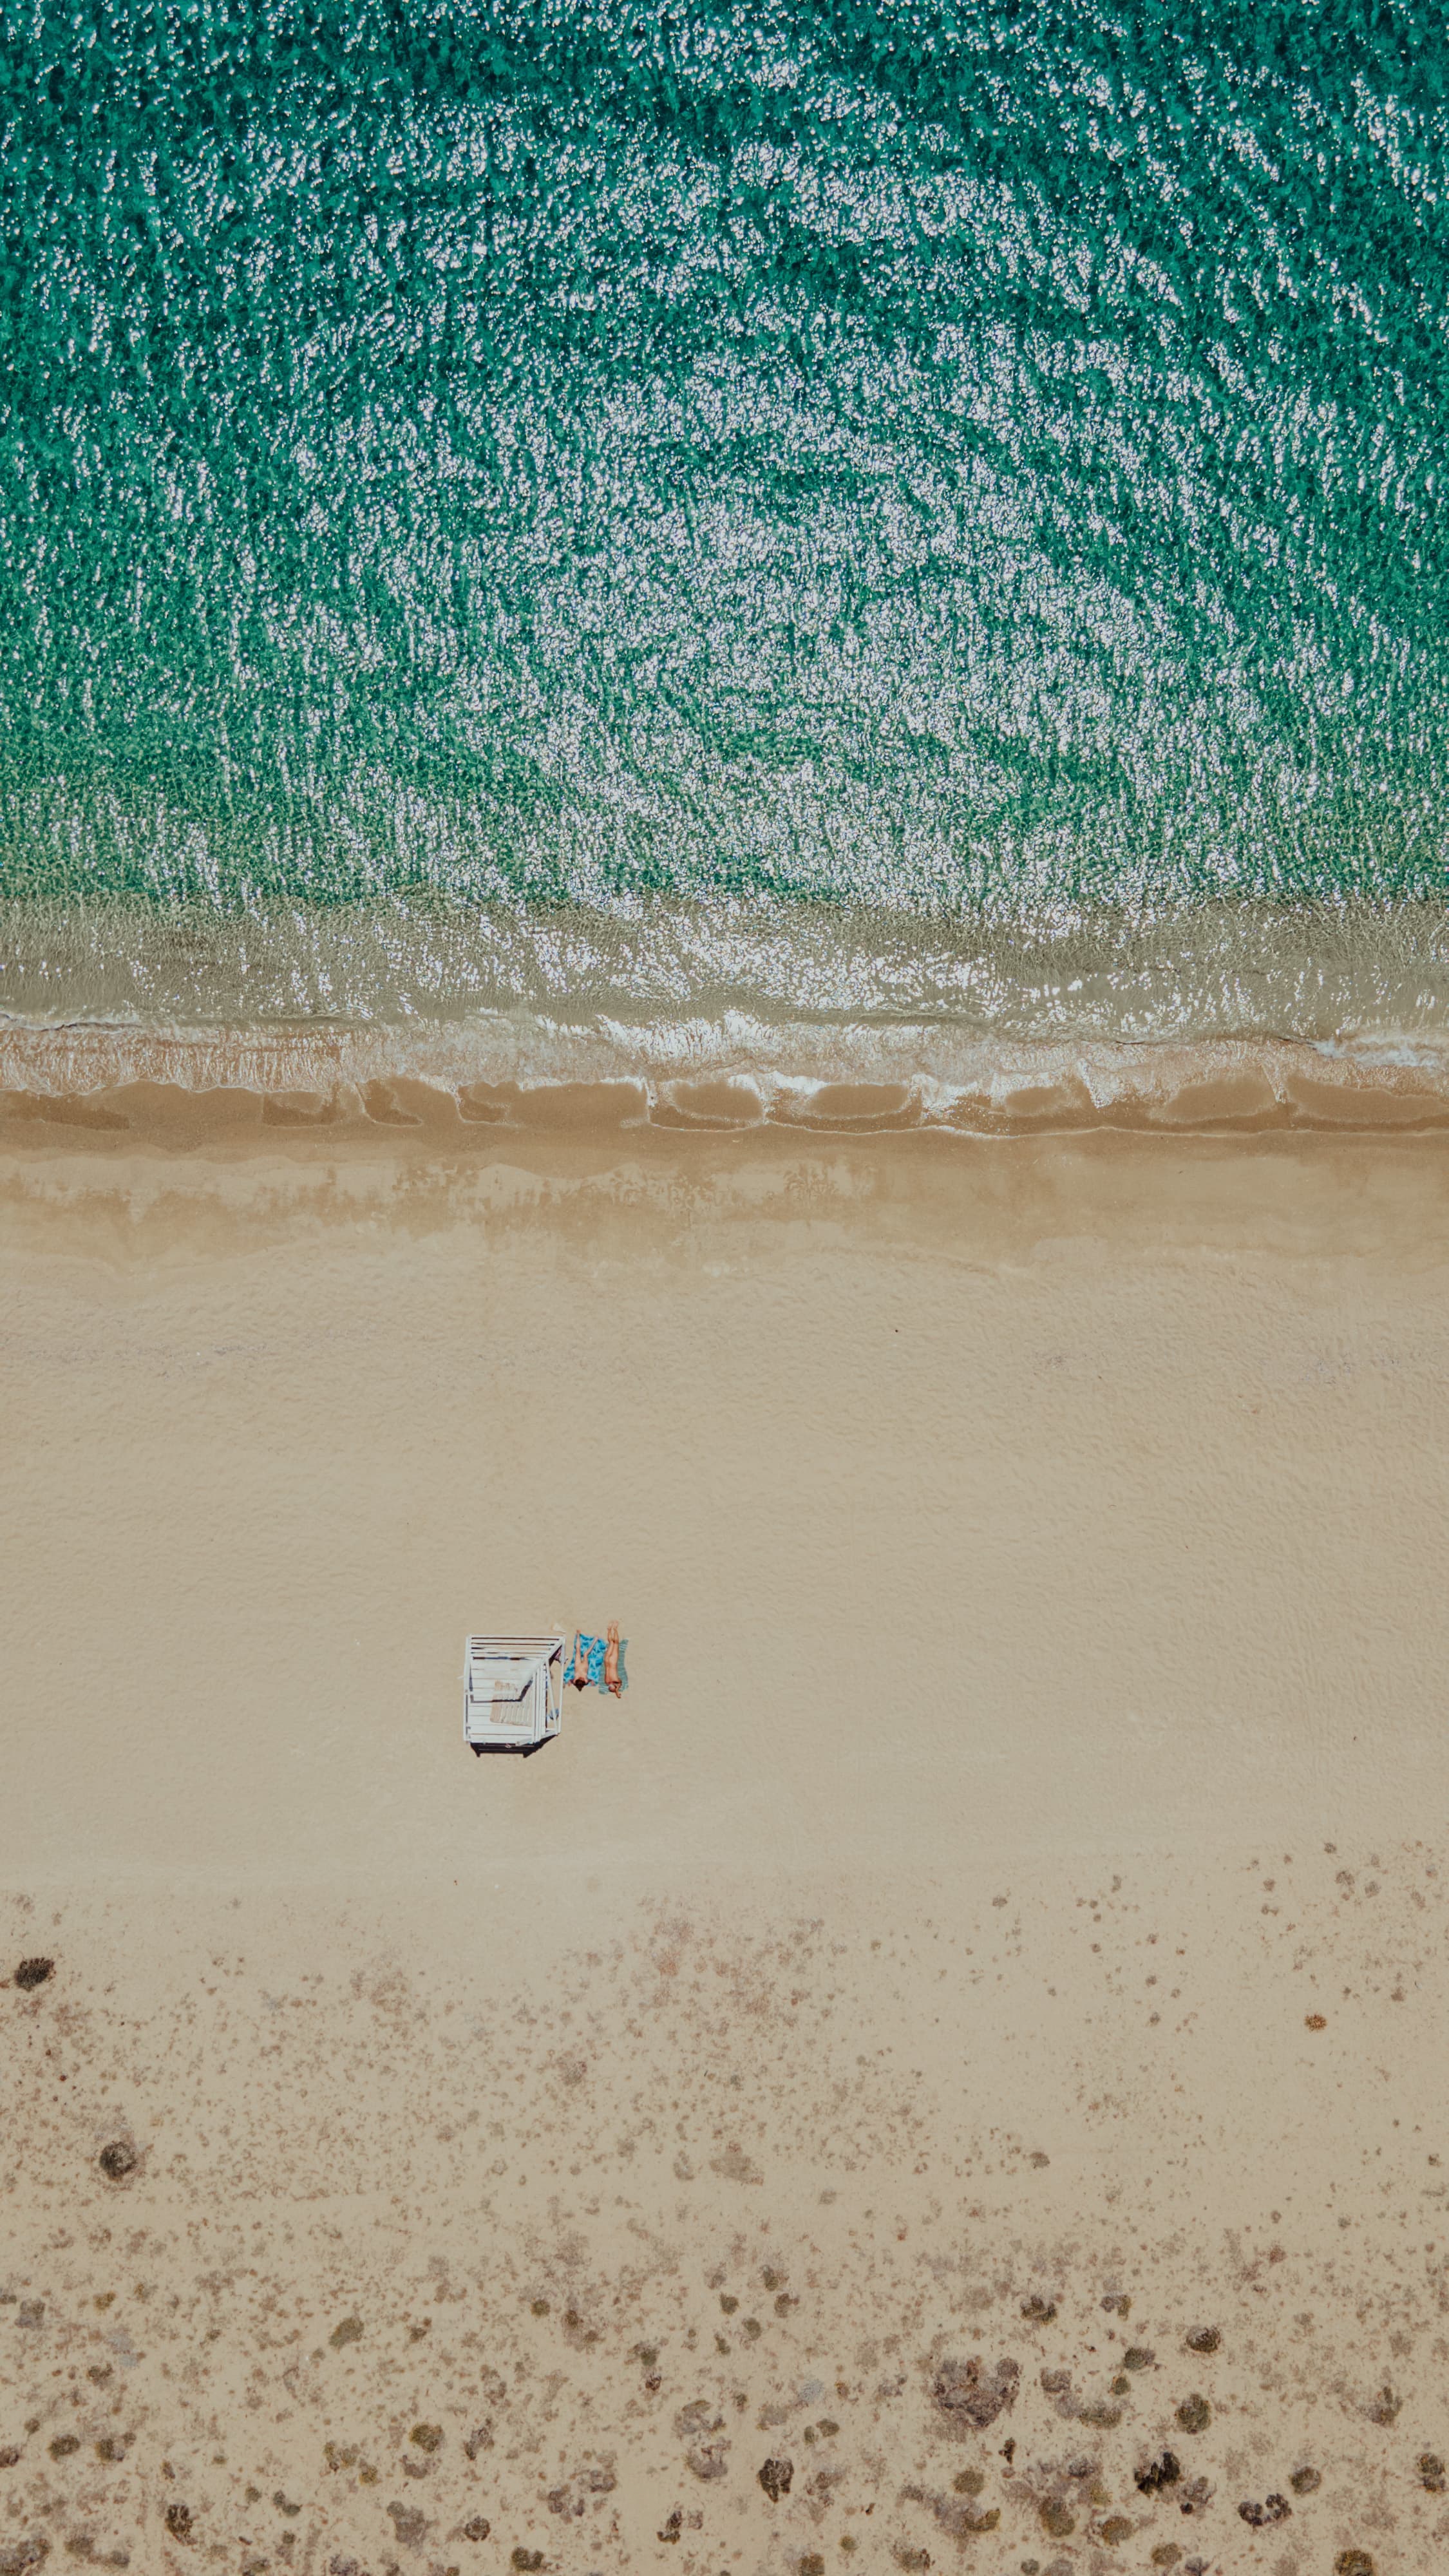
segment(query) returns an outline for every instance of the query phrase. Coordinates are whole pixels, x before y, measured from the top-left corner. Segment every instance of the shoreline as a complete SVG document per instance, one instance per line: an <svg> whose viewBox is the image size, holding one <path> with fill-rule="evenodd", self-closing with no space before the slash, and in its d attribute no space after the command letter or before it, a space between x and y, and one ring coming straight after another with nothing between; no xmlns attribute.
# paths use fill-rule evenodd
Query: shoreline
<svg viewBox="0 0 1449 2576"><path fill-rule="evenodd" d="M757 1048L698 1047L695 1062L651 1060L617 1036L608 1066L584 1076L566 1062L550 1077L517 1068L529 1049L451 1032L293 1028L174 1030L83 1026L37 1029L0 1021L0 1136L15 1150L59 1151L75 1141L185 1148L313 1135L329 1145L422 1135L466 1153L501 1133L597 1136L657 1133L872 1135L923 1133L973 1138L1125 1132L1212 1136L1449 1130L1449 1053L1421 1044L1324 1044L1269 1038L1124 1045L960 1039L949 1051L927 1031L811 1032L792 1050L787 1031L767 1062Z"/></svg>

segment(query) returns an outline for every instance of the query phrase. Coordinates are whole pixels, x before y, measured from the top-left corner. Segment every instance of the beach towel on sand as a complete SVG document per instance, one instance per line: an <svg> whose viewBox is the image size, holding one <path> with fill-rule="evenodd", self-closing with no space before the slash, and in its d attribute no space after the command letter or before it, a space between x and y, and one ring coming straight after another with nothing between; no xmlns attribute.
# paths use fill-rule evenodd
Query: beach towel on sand
<svg viewBox="0 0 1449 2576"><path fill-rule="evenodd" d="M566 1655L564 1671L565 1683L572 1682L577 1666L579 1650L582 1649L589 1684L602 1690L606 1688L604 1675L607 1639L578 1632L573 1649ZM628 1687L625 1657L628 1641L620 1639L618 1650L618 1671L621 1690Z"/></svg>

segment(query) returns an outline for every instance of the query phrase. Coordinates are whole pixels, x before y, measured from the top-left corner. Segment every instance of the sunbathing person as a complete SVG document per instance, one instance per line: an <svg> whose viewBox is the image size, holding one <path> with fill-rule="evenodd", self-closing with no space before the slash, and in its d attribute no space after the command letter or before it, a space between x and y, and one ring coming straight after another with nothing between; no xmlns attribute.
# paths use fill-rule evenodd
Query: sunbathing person
<svg viewBox="0 0 1449 2576"><path fill-rule="evenodd" d="M606 1634L606 1648L604 1662L604 1685L616 1698L622 1695L623 1686L619 1668L620 1644L618 1622L612 1622L608 1627Z"/></svg>
<svg viewBox="0 0 1449 2576"><path fill-rule="evenodd" d="M576 1644L573 1666L566 1678L580 1691L589 1685L589 1662L588 1643L581 1632L576 1635Z"/></svg>

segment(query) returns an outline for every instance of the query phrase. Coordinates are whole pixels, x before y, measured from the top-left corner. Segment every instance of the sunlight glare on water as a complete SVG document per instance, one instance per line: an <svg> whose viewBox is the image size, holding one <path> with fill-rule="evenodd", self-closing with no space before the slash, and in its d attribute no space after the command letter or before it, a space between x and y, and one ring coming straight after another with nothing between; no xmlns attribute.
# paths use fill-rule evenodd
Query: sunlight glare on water
<svg viewBox="0 0 1449 2576"><path fill-rule="evenodd" d="M133 901L213 917L424 896L467 908L765 898L1042 923L1099 904L1142 916L1210 897L1301 904L1443 895L1448 816L1445 429L1449 422L1449 37L1427 7L896 5L635 8L614 0L333 5L42 0L7 10L0 87L4 220L0 891L20 906Z"/></svg>

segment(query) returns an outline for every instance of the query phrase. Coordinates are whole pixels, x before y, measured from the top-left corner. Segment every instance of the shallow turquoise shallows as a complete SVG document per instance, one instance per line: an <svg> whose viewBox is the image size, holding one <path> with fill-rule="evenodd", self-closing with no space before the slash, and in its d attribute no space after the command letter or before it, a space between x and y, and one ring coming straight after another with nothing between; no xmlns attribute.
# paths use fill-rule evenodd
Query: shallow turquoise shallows
<svg viewBox="0 0 1449 2576"><path fill-rule="evenodd" d="M409 894L607 906L647 889L986 908L1444 893L1449 806L1449 38L1435 5L901 5L537 5L9 0L3 11L0 893L43 901L120 894L217 908Z"/></svg>

